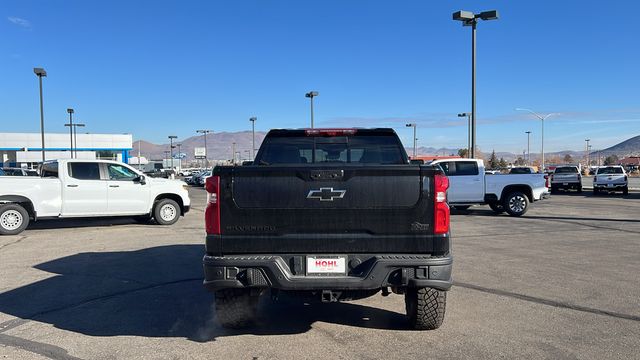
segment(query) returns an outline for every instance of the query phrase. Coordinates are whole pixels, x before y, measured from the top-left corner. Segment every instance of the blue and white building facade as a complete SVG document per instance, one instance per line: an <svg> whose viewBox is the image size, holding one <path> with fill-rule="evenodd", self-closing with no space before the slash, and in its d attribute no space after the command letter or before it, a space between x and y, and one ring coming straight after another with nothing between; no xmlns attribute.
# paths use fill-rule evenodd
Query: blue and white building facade
<svg viewBox="0 0 640 360"><path fill-rule="evenodd" d="M108 159L128 163L129 157L129 152L132 148L132 134L85 134L77 133L76 138L78 143L74 146L77 151L77 159ZM41 133L0 133L0 167L36 167L42 159ZM45 160L71 159L71 146L69 133L45 133Z"/></svg>

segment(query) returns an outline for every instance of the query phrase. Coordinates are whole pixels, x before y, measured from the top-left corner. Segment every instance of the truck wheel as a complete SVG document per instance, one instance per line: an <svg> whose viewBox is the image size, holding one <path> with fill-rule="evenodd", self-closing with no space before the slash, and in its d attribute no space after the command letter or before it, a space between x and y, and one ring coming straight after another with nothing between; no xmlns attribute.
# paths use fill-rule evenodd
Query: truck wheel
<svg viewBox="0 0 640 360"><path fill-rule="evenodd" d="M504 203L504 207L507 213L512 216L521 216L526 213L528 209L529 201L527 197L524 193L520 192L512 192L506 196Z"/></svg>
<svg viewBox="0 0 640 360"><path fill-rule="evenodd" d="M171 225L178 221L181 212L180 207L174 200L170 199L163 199L158 201L154 207L154 217L156 222L161 225Z"/></svg>
<svg viewBox="0 0 640 360"><path fill-rule="evenodd" d="M22 205L11 203L9 204L0 205L0 235L15 235L20 233L25 230L29 223L29 215Z"/></svg>
<svg viewBox="0 0 640 360"><path fill-rule="evenodd" d="M255 320L257 313L257 308L259 295L252 295L249 289L223 289L215 292L215 302L216 316L218 321L223 327L236 329L246 327L252 324Z"/></svg>
<svg viewBox="0 0 640 360"><path fill-rule="evenodd" d="M424 288L407 288L405 295L405 301L407 316L411 326L417 330L432 330L440 327L444 319L446 303L446 292L432 288L426 287Z"/></svg>
<svg viewBox="0 0 640 360"><path fill-rule="evenodd" d="M495 203L491 203L490 205L489 203L490 208L494 211L494 213L498 215L503 213L505 210L503 206Z"/></svg>
<svg viewBox="0 0 640 360"><path fill-rule="evenodd" d="M628 186L625 186L623 189L623 195L628 195Z"/></svg>

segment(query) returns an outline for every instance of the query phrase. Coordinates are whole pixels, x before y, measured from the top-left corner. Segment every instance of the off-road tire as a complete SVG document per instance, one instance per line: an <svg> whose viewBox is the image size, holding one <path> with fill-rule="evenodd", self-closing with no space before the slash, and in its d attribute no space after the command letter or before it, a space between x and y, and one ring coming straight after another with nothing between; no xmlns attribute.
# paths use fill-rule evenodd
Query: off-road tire
<svg viewBox="0 0 640 360"><path fill-rule="evenodd" d="M246 327L254 323L256 318L259 295L251 294L251 289L223 289L215 292L215 306L217 319L222 327L236 329Z"/></svg>
<svg viewBox="0 0 640 360"><path fill-rule="evenodd" d="M181 209L177 202L171 199L160 199L154 206L153 212L154 218L157 224L162 225L171 225L177 222L180 217L181 213ZM167 214L170 210L174 216L170 217Z"/></svg>
<svg viewBox="0 0 640 360"><path fill-rule="evenodd" d="M489 206L494 212L494 213L498 215L504 213L505 211L504 207L502 205L495 203L490 203Z"/></svg>
<svg viewBox="0 0 640 360"><path fill-rule="evenodd" d="M508 194L504 199L503 206L506 212L511 216L518 217L524 215L527 211L529 207L529 199L525 194L521 192L516 191Z"/></svg>
<svg viewBox="0 0 640 360"><path fill-rule="evenodd" d="M446 300L446 292L432 288L426 287L424 288L407 288L405 295L406 312L411 327L417 330L431 330L439 328L443 322L445 314Z"/></svg>
<svg viewBox="0 0 640 360"><path fill-rule="evenodd" d="M0 235L17 235L26 229L30 221L29 215L25 208L18 204L10 203L6 204L0 205Z"/></svg>

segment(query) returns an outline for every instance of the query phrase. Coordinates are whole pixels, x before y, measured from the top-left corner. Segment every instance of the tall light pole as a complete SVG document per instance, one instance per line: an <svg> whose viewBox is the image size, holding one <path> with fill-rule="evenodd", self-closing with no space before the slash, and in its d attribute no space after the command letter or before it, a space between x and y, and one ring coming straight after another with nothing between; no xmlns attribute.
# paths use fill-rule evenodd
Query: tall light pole
<svg viewBox="0 0 640 360"><path fill-rule="evenodd" d="M460 113L459 112L458 117L467 117L468 121L468 139L467 154L467 158L471 158L471 136L472 138L471 131L471 113Z"/></svg>
<svg viewBox="0 0 640 360"><path fill-rule="evenodd" d="M527 165L531 166L530 159L530 137L531 131L527 131L525 132L527 135Z"/></svg>
<svg viewBox="0 0 640 360"><path fill-rule="evenodd" d="M181 144L179 143L177 144L176 145L176 146L178 149L179 168L180 172L182 170L181 157Z"/></svg>
<svg viewBox="0 0 640 360"><path fill-rule="evenodd" d="M73 120L72 115L73 117L74 110L73 108L69 108L68 107L67 112L69 115L69 124L68 124L70 132L70 152L71 158L74 158L74 154L73 135ZM65 126L67 126L66 123Z"/></svg>
<svg viewBox="0 0 640 360"><path fill-rule="evenodd" d="M77 127L85 127L85 124L83 123L76 123L71 127L73 127L74 137L75 150L74 151L76 159L77 157L77 150L78 146L77 139Z"/></svg>
<svg viewBox="0 0 640 360"><path fill-rule="evenodd" d="M171 168L172 170L174 169L173 158L173 147L174 149L173 143L173 139L177 139L177 136L173 135L169 135L168 137L170 140L170 156L171 156L170 160L171 164Z"/></svg>
<svg viewBox="0 0 640 360"><path fill-rule="evenodd" d="M478 14L468 11L458 11L452 14L453 20L461 21L464 26L472 26L472 102L471 113L472 117L471 126L471 158L475 158L476 138L476 61L476 28L478 19L485 20L493 20L498 19L499 15L497 10L491 10L489 11L484 11Z"/></svg>
<svg viewBox="0 0 640 360"><path fill-rule="evenodd" d="M255 158L255 123L257 119L257 117L252 117L248 120L252 123L252 141L251 158L252 162Z"/></svg>
<svg viewBox="0 0 640 360"><path fill-rule="evenodd" d="M544 120L553 115L557 115L557 113L550 113L543 116L529 109L520 108L516 108L515 110L520 111L525 111L529 112L541 120L542 125L541 128L541 149L542 161L540 173L544 173L545 169L545 165L544 144Z"/></svg>
<svg viewBox="0 0 640 360"><path fill-rule="evenodd" d="M138 143L138 170L141 170L141 141L139 138Z"/></svg>
<svg viewBox="0 0 640 360"><path fill-rule="evenodd" d="M589 146L590 139L585 139L586 145L586 161L587 169L589 169L589 159L590 155L589 152L590 144Z"/></svg>
<svg viewBox="0 0 640 360"><path fill-rule="evenodd" d="M36 75L39 79L39 87L40 109L40 116L41 136L42 158L42 162L45 163L45 144L44 125L43 102L42 78L47 76L45 69L41 68L34 68L33 70Z"/></svg>
<svg viewBox="0 0 640 360"><path fill-rule="evenodd" d="M211 132L211 130L196 130L196 133L202 133L204 138L205 152L205 169L208 165L208 158L207 139L207 134Z"/></svg>
<svg viewBox="0 0 640 360"><path fill-rule="evenodd" d="M235 156L236 152L235 147L236 149L236 144L234 141L232 144L232 164L234 164L235 166L236 160Z"/></svg>
<svg viewBox="0 0 640 360"><path fill-rule="evenodd" d="M313 98L319 95L320 94L316 91L311 91L305 94L305 97L310 98L310 104L311 124L311 128L314 128L314 115L313 102Z"/></svg>
<svg viewBox="0 0 640 360"><path fill-rule="evenodd" d="M413 158L415 159L417 155L417 135L416 131L417 125L416 123L408 123L404 126L409 127L413 127Z"/></svg>

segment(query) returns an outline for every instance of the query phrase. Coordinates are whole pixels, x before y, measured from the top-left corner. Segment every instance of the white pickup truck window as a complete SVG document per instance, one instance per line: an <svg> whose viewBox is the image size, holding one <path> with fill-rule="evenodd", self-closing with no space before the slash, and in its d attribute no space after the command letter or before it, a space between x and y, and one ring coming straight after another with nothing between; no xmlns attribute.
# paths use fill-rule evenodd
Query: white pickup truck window
<svg viewBox="0 0 640 360"><path fill-rule="evenodd" d="M109 164L108 167L109 180L115 180L130 181L136 178L138 175L130 169L124 166L120 165L113 164Z"/></svg>
<svg viewBox="0 0 640 360"><path fill-rule="evenodd" d="M68 164L68 168L69 176L76 179L83 180L100 180L100 172L98 163L91 163L73 162Z"/></svg>

